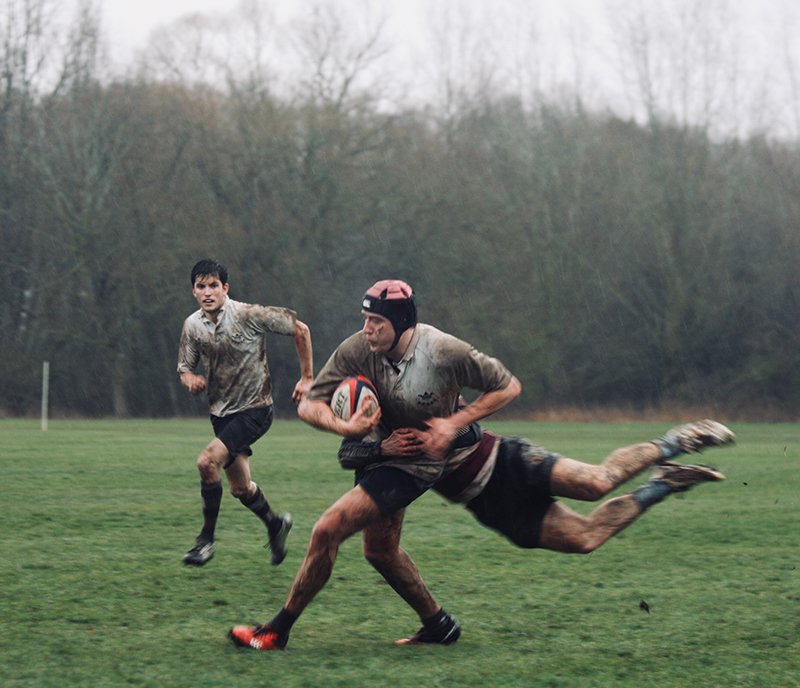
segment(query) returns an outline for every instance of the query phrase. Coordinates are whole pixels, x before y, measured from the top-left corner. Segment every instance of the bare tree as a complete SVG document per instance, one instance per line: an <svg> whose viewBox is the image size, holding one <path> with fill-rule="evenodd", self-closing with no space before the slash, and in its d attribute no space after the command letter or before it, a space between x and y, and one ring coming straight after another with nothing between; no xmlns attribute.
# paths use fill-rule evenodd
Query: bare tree
<svg viewBox="0 0 800 688"><path fill-rule="evenodd" d="M629 87L628 93L633 111L642 115L647 122L670 121L685 127L699 127L721 133L736 131L738 106L739 43L735 21L728 0L699 3L688 0L673 2L637 3L631 2L617 3L609 18L614 30L620 74Z"/></svg>
<svg viewBox="0 0 800 688"><path fill-rule="evenodd" d="M379 63L388 51L381 41L385 18L372 19L370 2L364 1L358 10L348 12L322 4L315 4L311 7L309 19L296 22L296 29L292 34L292 43L298 57L300 74L298 89L298 95L309 102L321 104L340 110L359 96L367 96L373 101L380 97L383 82L387 76L380 71Z"/></svg>

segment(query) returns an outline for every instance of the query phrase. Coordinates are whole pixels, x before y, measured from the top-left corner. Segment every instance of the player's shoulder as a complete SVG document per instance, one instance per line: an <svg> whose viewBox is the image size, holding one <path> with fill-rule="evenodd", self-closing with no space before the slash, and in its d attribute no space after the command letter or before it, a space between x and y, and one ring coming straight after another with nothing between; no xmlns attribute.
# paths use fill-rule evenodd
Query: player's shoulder
<svg viewBox="0 0 800 688"><path fill-rule="evenodd" d="M366 337L362 329L349 336L340 343L336 350L338 354L350 356L365 357L371 353Z"/></svg>
<svg viewBox="0 0 800 688"><path fill-rule="evenodd" d="M288 307L236 301L228 298L225 305L230 317L240 320L248 320L256 322L270 322L282 320L291 320L293 323L297 316L296 312Z"/></svg>
<svg viewBox="0 0 800 688"><path fill-rule="evenodd" d="M443 331L431 325L424 323L417 324L417 348L423 350L430 352L453 351L453 352L464 351L468 351L472 349L472 345L456 336Z"/></svg>
<svg viewBox="0 0 800 688"><path fill-rule="evenodd" d="M255 304L251 304L235 300L227 296L222 308L222 312L234 316L239 314L244 310L253 308Z"/></svg>
<svg viewBox="0 0 800 688"><path fill-rule="evenodd" d="M197 309L191 313L185 318L184 323L184 329L199 327L201 326L203 312L202 309Z"/></svg>

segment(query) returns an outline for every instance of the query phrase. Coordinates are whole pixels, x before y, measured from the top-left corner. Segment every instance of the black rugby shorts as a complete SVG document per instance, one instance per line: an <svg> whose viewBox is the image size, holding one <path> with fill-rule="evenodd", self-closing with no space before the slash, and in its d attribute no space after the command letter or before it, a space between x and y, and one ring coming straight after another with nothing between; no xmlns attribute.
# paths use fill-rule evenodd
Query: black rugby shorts
<svg viewBox="0 0 800 688"><path fill-rule="evenodd" d="M407 506L430 488L433 483L414 476L400 469L390 466L377 466L373 468L356 471L355 478L355 484L360 485L375 502L383 516L389 516L398 510Z"/></svg>
<svg viewBox="0 0 800 688"><path fill-rule="evenodd" d="M250 445L264 435L271 426L273 418L273 406L261 407L249 409L223 417L210 416L215 435L225 446L230 454L230 458L223 468L228 468L239 454L252 455L252 450Z"/></svg>

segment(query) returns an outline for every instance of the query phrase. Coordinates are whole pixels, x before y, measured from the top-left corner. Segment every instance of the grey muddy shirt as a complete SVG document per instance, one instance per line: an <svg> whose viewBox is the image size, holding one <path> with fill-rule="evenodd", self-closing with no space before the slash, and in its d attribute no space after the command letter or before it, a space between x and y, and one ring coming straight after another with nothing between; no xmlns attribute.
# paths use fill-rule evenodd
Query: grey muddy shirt
<svg viewBox="0 0 800 688"><path fill-rule="evenodd" d="M199 309L184 320L179 346L178 373L194 372L200 362L205 372L210 413L216 416L225 416L247 409L273 404L271 378L268 364L265 335L270 332L286 335L294 334L297 313L287 308L246 304L227 298L214 323Z"/></svg>
<svg viewBox="0 0 800 688"><path fill-rule="evenodd" d="M411 341L402 361L394 364L384 355L370 351L365 335L360 330L340 344L316 377L309 394L309 399L330 402L336 387L344 378L359 374L368 377L376 387L382 411L381 421L374 435L364 439L383 440L397 429L406 427L425 428L424 422L431 417L448 417L457 409L459 397L464 388L487 392L503 389L510 383L512 376L501 362L478 351L472 345L421 322L416 327ZM425 479L433 480L452 471L474 448L468 447L453 452L443 461L426 457L389 459L379 464L394 466Z"/></svg>

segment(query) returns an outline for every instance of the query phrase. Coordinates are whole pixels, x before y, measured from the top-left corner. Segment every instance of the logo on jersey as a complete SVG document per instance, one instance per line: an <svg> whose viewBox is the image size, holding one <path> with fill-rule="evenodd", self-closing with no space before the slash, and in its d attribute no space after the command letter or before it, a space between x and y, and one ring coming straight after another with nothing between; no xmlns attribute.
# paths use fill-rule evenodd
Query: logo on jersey
<svg viewBox="0 0 800 688"><path fill-rule="evenodd" d="M427 407L432 405L436 402L438 398L436 394L429 392L425 392L425 393L417 395L418 405Z"/></svg>

